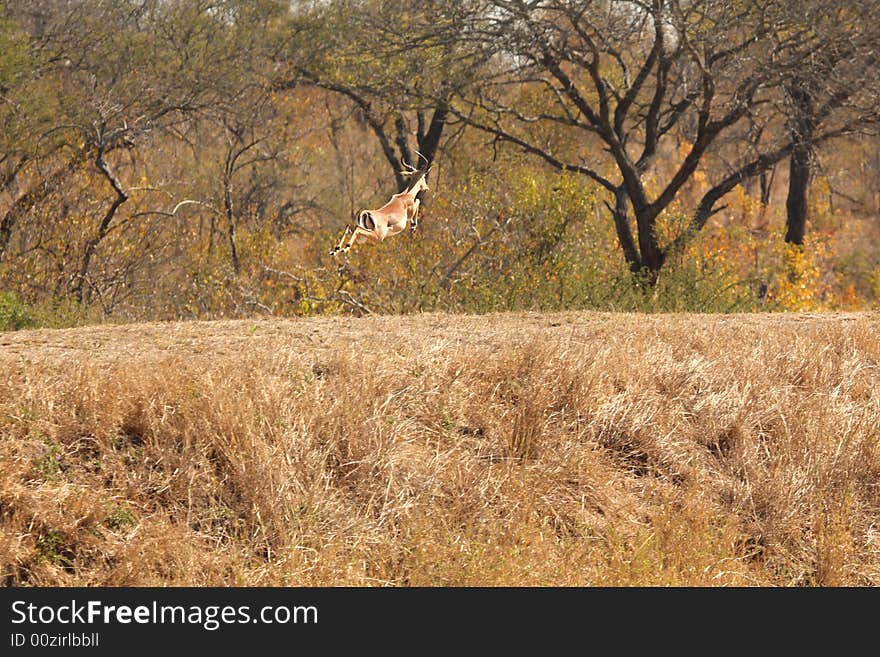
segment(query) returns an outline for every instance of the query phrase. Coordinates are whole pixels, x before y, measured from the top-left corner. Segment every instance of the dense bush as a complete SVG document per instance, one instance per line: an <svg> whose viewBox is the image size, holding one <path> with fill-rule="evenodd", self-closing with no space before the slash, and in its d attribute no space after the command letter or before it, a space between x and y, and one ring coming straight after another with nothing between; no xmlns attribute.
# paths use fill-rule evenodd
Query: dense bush
<svg viewBox="0 0 880 657"><path fill-rule="evenodd" d="M32 326L34 322L30 309L23 303L18 298L15 294L4 292L0 292L0 331L17 330Z"/></svg>

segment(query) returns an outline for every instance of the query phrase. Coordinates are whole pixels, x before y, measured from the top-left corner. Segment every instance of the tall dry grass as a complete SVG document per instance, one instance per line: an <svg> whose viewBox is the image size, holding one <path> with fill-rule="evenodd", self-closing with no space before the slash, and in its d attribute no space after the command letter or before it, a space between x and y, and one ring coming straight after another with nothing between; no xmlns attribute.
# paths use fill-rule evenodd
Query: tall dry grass
<svg viewBox="0 0 880 657"><path fill-rule="evenodd" d="M662 316L575 314L457 317L442 315L309 320L136 325L0 334L0 574L8 585L879 585L880 573L880 327L874 315Z"/></svg>

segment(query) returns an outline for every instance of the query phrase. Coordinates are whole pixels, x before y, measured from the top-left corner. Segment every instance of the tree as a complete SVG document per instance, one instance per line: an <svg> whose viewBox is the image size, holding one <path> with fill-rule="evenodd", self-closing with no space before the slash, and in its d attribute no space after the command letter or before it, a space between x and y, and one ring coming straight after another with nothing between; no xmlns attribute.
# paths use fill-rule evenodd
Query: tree
<svg viewBox="0 0 880 657"><path fill-rule="evenodd" d="M173 217L174 212L145 207L144 193L156 198L175 197L166 187L180 186L171 180L158 185L134 185L129 176L139 149L161 140L187 139L187 131L205 132L204 125L221 125L227 134L221 212L203 198L174 203L175 208L195 207L226 219L234 271L239 268L235 242L236 215L232 185L236 172L254 163L240 160L248 126L259 125L269 92L268 72L272 59L274 21L284 20L288 6L274 0L205 2L150 0L142 2L108 2L93 0L71 3L37 0L27 6L7 6L6 20L20 31L33 61L15 98L18 104L31 101L35 84L45 88L49 109L18 130L19 142L33 141L40 147L17 158L32 165L33 173L19 183L23 188L0 216L0 257L7 253L13 236L17 235L20 253L53 252L44 238L47 223L40 209L54 196L64 196L69 203L74 192L68 190L77 179L92 178L99 184L90 191L98 198L106 194L103 204L88 203L77 214L89 216L93 226L74 236L81 239L76 259L66 248L57 265L67 279L64 287L79 303L87 303L94 292L100 297L111 286L125 286L125 280L110 270L99 279L93 274L104 241L120 227L137 231L146 218ZM131 258L142 258L147 244L131 251ZM23 221L40 216L41 226L21 225ZM6 162L13 161L11 145ZM10 165L8 179L17 171Z"/></svg>
<svg viewBox="0 0 880 657"><path fill-rule="evenodd" d="M51 87L38 73L44 64L39 56L29 52L28 33L6 7L0 15L0 167L0 192L16 196L17 186L27 185L28 171L43 157L57 150L57 144L41 138L51 123L51 117L56 108ZM61 166L39 184L34 183L24 192L20 193L0 217L0 261L2 261L12 236L14 227L21 215L40 198L57 186L58 182L68 174L69 167Z"/></svg>
<svg viewBox="0 0 880 657"><path fill-rule="evenodd" d="M415 2L392 3L352 0L337 0L319 5L310 13L306 12L295 24L300 31L285 59L287 74L279 78L279 87L286 88L305 83L339 94L355 106L361 119L374 135L394 176L398 190L406 189L407 179L403 172L406 167L430 167L436 158L451 119L450 105L477 82L480 62L474 52L460 48L456 39L449 36L464 26L444 7L432 8L431 3ZM442 39L434 39L427 26L434 30L443 25Z"/></svg>
<svg viewBox="0 0 880 657"><path fill-rule="evenodd" d="M786 223L785 242L802 245L805 237L808 212L808 195L815 159L815 144L817 132L831 115L840 115L853 132L877 122L878 116L876 108L880 80L876 69L877 59L876 44L880 36L880 13L876 2L858 2L839 5L815 1L799 3L791 8L819 43L811 55L783 84L785 99L784 108L789 136L793 146L789 159L789 180L786 204Z"/></svg>
<svg viewBox="0 0 880 657"><path fill-rule="evenodd" d="M611 200L607 203L624 257L633 272L647 271L653 282L670 254L683 246L720 210L719 201L736 186L794 153L798 144L792 133L773 129L782 86L819 50L832 47L840 36L815 33L789 0L527 0L486 0L467 3L468 39L474 50L494 49L494 75L469 104L458 103L451 112L475 127L540 158L557 169L576 172L606 190ZM693 209L687 227L668 244L661 244L657 231L658 219L707 162L717 166L722 157L733 165L712 180ZM813 146L851 131L864 117L841 117L836 95L815 109L808 143ZM757 149L740 147L745 126L758 120L766 137ZM677 156L671 173L663 170ZM828 9L834 2L816 2Z"/></svg>

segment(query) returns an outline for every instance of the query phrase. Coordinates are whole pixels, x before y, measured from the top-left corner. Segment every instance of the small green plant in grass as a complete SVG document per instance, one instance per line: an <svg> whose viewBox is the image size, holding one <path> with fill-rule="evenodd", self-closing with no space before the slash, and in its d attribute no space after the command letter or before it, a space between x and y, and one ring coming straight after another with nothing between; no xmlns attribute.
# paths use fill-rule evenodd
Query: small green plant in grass
<svg viewBox="0 0 880 657"><path fill-rule="evenodd" d="M137 516L129 505L124 502L112 502L108 508L104 523L108 528L114 531L122 531L134 526L137 524Z"/></svg>
<svg viewBox="0 0 880 657"><path fill-rule="evenodd" d="M64 537L60 531L53 529L47 529L38 535L36 541L36 548L41 558L57 566L67 569L73 568L73 562L71 556L65 546Z"/></svg>
<svg viewBox="0 0 880 657"><path fill-rule="evenodd" d="M61 455L57 446L50 444L40 458L34 464L34 470L40 477L46 481L57 481L61 478L63 469Z"/></svg>

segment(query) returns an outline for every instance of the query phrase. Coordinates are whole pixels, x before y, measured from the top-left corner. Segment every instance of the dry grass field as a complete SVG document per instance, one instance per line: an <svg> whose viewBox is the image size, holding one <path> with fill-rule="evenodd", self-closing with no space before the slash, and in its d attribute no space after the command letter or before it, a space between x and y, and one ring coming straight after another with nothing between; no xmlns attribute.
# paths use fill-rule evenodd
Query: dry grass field
<svg viewBox="0 0 880 657"><path fill-rule="evenodd" d="M445 315L128 325L0 333L0 573L6 585L880 585L880 316L865 314L698 316L563 314Z"/></svg>

